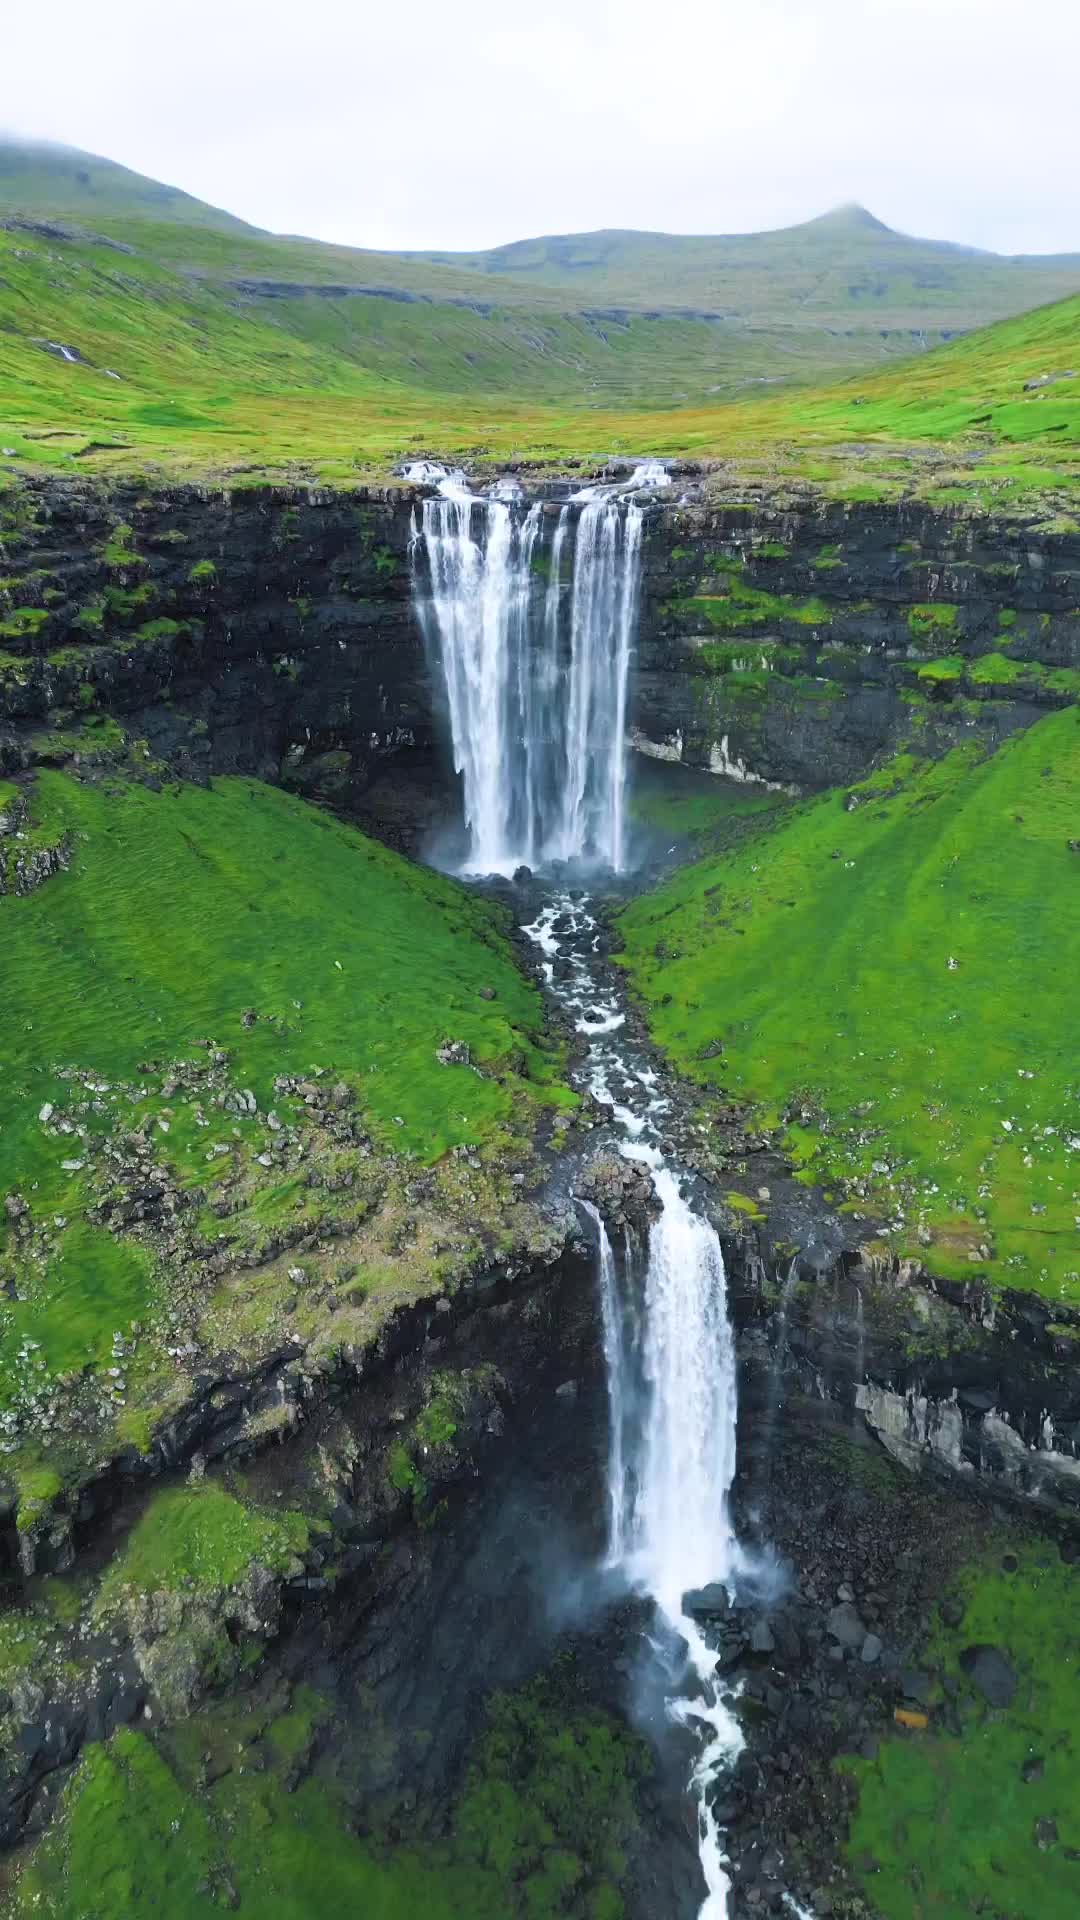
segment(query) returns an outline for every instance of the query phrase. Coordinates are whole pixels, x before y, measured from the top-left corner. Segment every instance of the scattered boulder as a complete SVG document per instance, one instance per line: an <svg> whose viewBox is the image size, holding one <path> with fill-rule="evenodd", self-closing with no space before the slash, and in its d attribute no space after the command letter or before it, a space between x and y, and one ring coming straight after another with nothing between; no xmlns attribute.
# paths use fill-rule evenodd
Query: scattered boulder
<svg viewBox="0 0 1080 1920"><path fill-rule="evenodd" d="M440 1064L469 1066L471 1062L470 1048L465 1042L445 1038L436 1051L436 1059Z"/></svg>
<svg viewBox="0 0 1080 1920"><path fill-rule="evenodd" d="M931 1679L929 1674L921 1670L909 1668L903 1668L899 1676L901 1692L907 1700L913 1701L922 1706L929 1705L931 1694Z"/></svg>
<svg viewBox="0 0 1080 1920"><path fill-rule="evenodd" d="M846 1601L838 1604L830 1610L827 1621L827 1627L830 1637L842 1647L851 1648L861 1648L867 1636L867 1630L853 1603Z"/></svg>
<svg viewBox="0 0 1080 1920"><path fill-rule="evenodd" d="M989 1705L999 1708L1009 1708L1015 1695L1018 1683L1016 1673L1003 1653L993 1646L978 1644L964 1649L960 1656L961 1668Z"/></svg>

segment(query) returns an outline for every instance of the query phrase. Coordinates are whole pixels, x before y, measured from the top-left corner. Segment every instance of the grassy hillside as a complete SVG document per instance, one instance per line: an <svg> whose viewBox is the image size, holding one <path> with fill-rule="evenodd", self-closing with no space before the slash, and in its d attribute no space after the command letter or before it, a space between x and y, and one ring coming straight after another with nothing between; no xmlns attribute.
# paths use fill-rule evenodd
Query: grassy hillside
<svg viewBox="0 0 1080 1920"><path fill-rule="evenodd" d="M259 1268L289 1241L289 1223L324 1224L329 1242L367 1217L363 1153L429 1164L463 1143L496 1159L556 1092L553 1059L538 1040L539 996L519 972L496 913L449 880L409 863L303 802L243 779L154 790L110 777L96 786L43 768L31 792L31 832L37 844L68 847L70 865L26 897L0 896L0 964L8 1013L0 1104L0 1196L18 1196L1 1217L0 1405L21 1418L42 1390L114 1360L113 1343L140 1328L120 1414L155 1404L162 1337L195 1303L161 1241L140 1233L123 1168L176 1194L171 1216L213 1246L242 1240ZM247 1308L249 1329L278 1310L288 1256L273 1275L262 1271ZM441 1064L436 1052L447 1038L466 1046L472 1064ZM348 1123L348 1155L340 1152L335 1114ZM440 1269L426 1256L428 1286Z"/></svg>
<svg viewBox="0 0 1080 1920"><path fill-rule="evenodd" d="M383 1838L381 1820L358 1836L351 1777L357 1774L378 1713L346 1721L330 1697L301 1684L269 1705L250 1696L211 1707L167 1734L121 1732L107 1744L89 1746L68 1785L58 1817L21 1874L5 1910L16 1920L157 1920L213 1920L225 1907L255 1912L264 1920L315 1920L332 1910L376 1920L582 1920L621 1920L640 1788L649 1771L649 1751L623 1724L590 1704L573 1663L564 1661L552 1677L489 1698L485 1721L464 1755L464 1776L444 1832L435 1838L419 1823L409 1840Z"/></svg>
<svg viewBox="0 0 1080 1920"><path fill-rule="evenodd" d="M1063 1562L1057 1541L1035 1539L1020 1552L994 1552L960 1570L953 1611L936 1619L921 1658L931 1675L930 1729L922 1734L893 1733L874 1754L843 1763L860 1794L847 1845L848 1857L875 1911L886 1920L958 1920L979 1914L1070 1920L1075 1911L1080 1812L1075 1789L1080 1678L1075 1568ZM973 1646L991 1646L1004 1652L1018 1681L1008 1708L990 1707L970 1679L962 1655Z"/></svg>
<svg viewBox="0 0 1080 1920"><path fill-rule="evenodd" d="M935 763L901 757L853 789L852 805L837 791L772 816L732 852L685 868L623 913L624 961L656 1037L698 1083L757 1101L769 1123L781 1126L797 1163L855 1213L885 1218L896 1250L922 1253L939 1273L974 1274L1080 1301L1080 1082L1080 1019L1073 987L1080 959L1080 857L1067 844L1080 833L1080 710L1074 707L1046 718L984 761L968 746Z"/></svg>
<svg viewBox="0 0 1080 1920"><path fill-rule="evenodd" d="M108 159L55 143L11 141L0 138L0 208L42 218L84 219L88 222L137 217L174 220L187 225L204 226L238 234L258 232L229 213L211 207L184 192L147 178Z"/></svg>
<svg viewBox="0 0 1080 1920"><path fill-rule="evenodd" d="M342 482L429 451L472 461L598 459L621 452L717 457L738 465L739 481L778 478L873 494L918 490L994 506L1008 487L1067 493L1075 485L1077 402L1080 366L1080 296L1061 302L881 370L881 355L911 337L882 339L879 311L868 335L815 309L793 260L815 260L819 287L833 249L842 284L854 287L850 249L888 247L901 238L850 216L771 236L751 280L776 296L771 315L706 320L570 305L559 287L453 265L264 236L125 171L75 154L13 165L26 150L0 146L0 463L24 460L98 472L144 465L193 472L311 472ZM870 361L878 370L826 388L806 383ZM817 316L809 331L780 314L785 300ZM1026 391L1044 373L1052 383Z"/></svg>

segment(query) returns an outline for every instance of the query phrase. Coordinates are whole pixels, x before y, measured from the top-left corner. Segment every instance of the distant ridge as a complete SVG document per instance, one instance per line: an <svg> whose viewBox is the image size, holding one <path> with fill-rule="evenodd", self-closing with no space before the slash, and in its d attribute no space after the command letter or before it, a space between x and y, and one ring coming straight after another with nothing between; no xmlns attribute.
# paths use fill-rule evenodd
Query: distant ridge
<svg viewBox="0 0 1080 1920"><path fill-rule="evenodd" d="M1080 290L1080 254L1012 259L954 242L919 238L895 231L859 202L847 202L798 225L746 234L682 235L622 229L540 236L478 252L408 253L397 257L562 291L580 301L647 307L654 302L758 325L861 327L947 333L966 330Z"/></svg>

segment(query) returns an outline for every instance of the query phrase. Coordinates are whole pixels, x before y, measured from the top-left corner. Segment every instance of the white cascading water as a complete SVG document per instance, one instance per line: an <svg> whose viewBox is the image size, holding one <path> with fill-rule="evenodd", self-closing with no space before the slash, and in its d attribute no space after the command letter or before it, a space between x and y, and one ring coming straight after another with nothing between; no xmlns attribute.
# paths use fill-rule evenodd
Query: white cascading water
<svg viewBox="0 0 1080 1920"><path fill-rule="evenodd" d="M639 467L624 486L588 487L555 510L524 503L516 487L499 487L483 499L470 492L461 475L414 467L405 477L438 486L413 523L414 592L430 649L441 665L470 838L469 873L505 875L552 861L586 860L619 872L624 862L624 793L628 671L637 617L643 515L637 492L669 483L659 462ZM650 1167L660 1212L650 1231L642 1293L629 1247L622 1274L598 1210L582 1203L596 1230L603 1341L609 1402L607 1562L655 1600L659 1614L685 1648L694 1697L668 1699L670 1717L704 1733L692 1774L706 1893L700 1920L725 1920L729 1885L723 1842L709 1799L713 1781L743 1746L738 1724L719 1693L714 1654L682 1602L689 1589L734 1578L738 1556L728 1505L735 1467L736 1369L721 1248L715 1231L686 1198L683 1178L663 1160L660 1123L666 1107L654 1069L624 1042L625 1013L593 972L600 934L585 897L560 891L524 930L539 949L546 982L589 1042L581 1079L622 1132L622 1153Z"/></svg>
<svg viewBox="0 0 1080 1920"><path fill-rule="evenodd" d="M698 1808L700 1854L707 1893L699 1920L725 1920L730 1885L721 1833L710 1805L709 1789L743 1747L739 1724L719 1693L715 1658L694 1618L683 1611L683 1596L693 1588L732 1581L740 1559L728 1508L736 1461L736 1358L727 1308L725 1267L717 1233L686 1197L683 1177L665 1162L660 1139L667 1102L657 1090L657 1074L624 1039L625 1016L612 992L599 986L591 964L600 932L584 898L560 892L524 931L540 950L545 980L590 1044L581 1077L591 1095L607 1108L623 1136L622 1153L649 1166L660 1211L650 1231L640 1305L628 1256L622 1276L595 1206L581 1203L597 1229L599 1287L609 1406L607 1562L653 1598L673 1633L682 1639L695 1680L694 1697L668 1700L671 1718L707 1731L690 1778Z"/></svg>
<svg viewBox="0 0 1080 1920"><path fill-rule="evenodd" d="M406 478L438 487L415 515L411 548L416 602L431 654L439 663L446 690L455 767L461 775L470 847L466 872L509 875L519 868L575 859L620 871L625 859L624 802L628 671L637 619L643 513L636 494L669 483L659 462L639 466L625 484L585 488L551 515L538 502L523 510L519 490L499 487L486 497L473 494L459 473L444 473L425 462L406 471ZM563 576L572 549L569 581ZM550 547L544 541L553 517Z"/></svg>

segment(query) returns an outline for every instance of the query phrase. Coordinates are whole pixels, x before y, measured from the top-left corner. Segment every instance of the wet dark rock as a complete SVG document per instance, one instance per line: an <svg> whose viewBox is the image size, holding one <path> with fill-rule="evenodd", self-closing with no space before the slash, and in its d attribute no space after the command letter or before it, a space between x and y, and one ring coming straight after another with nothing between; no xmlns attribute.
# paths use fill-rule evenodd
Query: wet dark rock
<svg viewBox="0 0 1080 1920"><path fill-rule="evenodd" d="M730 1610L730 1600L726 1587L719 1583L714 1583L698 1589L688 1590L682 1597L682 1610L693 1618L710 1620L725 1618Z"/></svg>
<svg viewBox="0 0 1080 1920"><path fill-rule="evenodd" d="M1034 1833L1034 1841L1039 1850L1043 1852L1049 1852L1057 1845L1059 1837L1057 1823L1053 1818L1045 1816L1040 1818L1035 1822Z"/></svg>
<svg viewBox="0 0 1080 1920"><path fill-rule="evenodd" d="M1025 1759L1021 1767L1021 1779L1026 1784L1032 1784L1041 1780L1045 1772L1045 1763L1042 1757L1033 1755Z"/></svg>
<svg viewBox="0 0 1080 1920"><path fill-rule="evenodd" d="M759 1620L753 1626L750 1637L750 1648L753 1653L761 1655L770 1655L776 1650L776 1641L769 1623L763 1620Z"/></svg>

